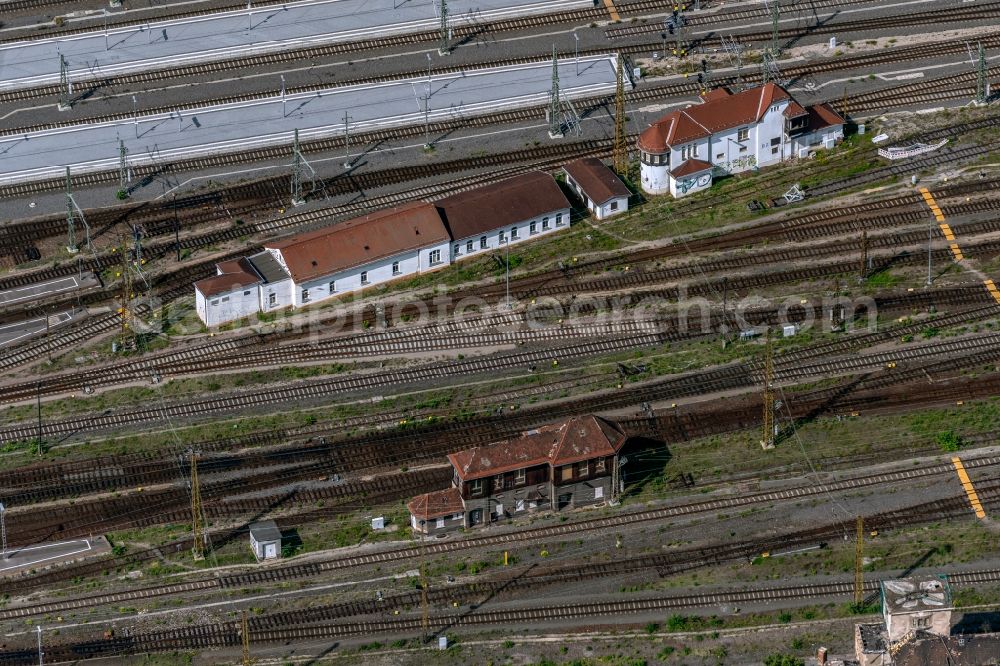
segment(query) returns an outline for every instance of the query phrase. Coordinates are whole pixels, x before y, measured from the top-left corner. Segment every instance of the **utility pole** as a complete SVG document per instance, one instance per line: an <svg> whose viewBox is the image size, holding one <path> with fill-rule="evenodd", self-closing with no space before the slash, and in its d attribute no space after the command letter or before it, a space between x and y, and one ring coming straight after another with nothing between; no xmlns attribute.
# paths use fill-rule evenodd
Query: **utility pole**
<svg viewBox="0 0 1000 666"><path fill-rule="evenodd" d="M776 58L781 55L781 50L778 39L780 15L780 4L779 0L770 0L771 4L770 9L771 13L772 33L770 48L772 55Z"/></svg>
<svg viewBox="0 0 1000 666"><path fill-rule="evenodd" d="M439 10L440 16L440 32L439 55L447 55L450 51L450 32L448 24L448 13L447 0L440 0Z"/></svg>
<svg viewBox="0 0 1000 666"><path fill-rule="evenodd" d="M352 167L350 151L349 124L351 118L345 109L344 116L344 128L345 150L345 160L343 166L346 170Z"/></svg>
<svg viewBox="0 0 1000 666"><path fill-rule="evenodd" d="M42 648L42 632L41 627L36 625L37 637L37 647L39 663L39 666L44 666L44 654Z"/></svg>
<svg viewBox="0 0 1000 666"><path fill-rule="evenodd" d="M613 156L613 167L619 176L626 177L628 170L628 154L626 142L626 133L625 129L626 119L624 84L624 58L619 53L617 72L615 106L615 130Z"/></svg>
<svg viewBox="0 0 1000 666"><path fill-rule="evenodd" d="M242 611L241 626L242 652L242 662L243 666L250 666L251 664L248 622L248 615L246 610Z"/></svg>
<svg viewBox="0 0 1000 666"><path fill-rule="evenodd" d="M773 360L773 348L770 331L768 329L765 345L765 358L763 382L763 420L761 445L764 450L773 449L775 440L774 405L775 401L772 387L774 371Z"/></svg>
<svg viewBox="0 0 1000 666"><path fill-rule="evenodd" d="M119 263L121 282L119 286L119 313L121 318L118 345L121 350L131 349L134 341L134 312L131 306L134 285L132 272L133 268L130 264L128 243L124 238L119 238L119 247L114 250L120 253L120 263Z"/></svg>
<svg viewBox="0 0 1000 666"><path fill-rule="evenodd" d="M855 560L854 583L854 601L855 609L860 609L863 603L864 593L863 562L864 534L864 523L862 515L856 518L856 539Z"/></svg>
<svg viewBox="0 0 1000 666"><path fill-rule="evenodd" d="M36 447L38 456L41 457L43 445L42 444L42 423L41 402L40 397L41 393L40 388L40 380L36 380L36 413L37 417L36 436Z"/></svg>
<svg viewBox="0 0 1000 666"><path fill-rule="evenodd" d="M59 54L60 64L60 98L56 108L60 111L65 111L72 108L72 83L70 79L68 60L61 53Z"/></svg>
<svg viewBox="0 0 1000 666"><path fill-rule="evenodd" d="M203 560L205 556L203 527L202 520L202 505L197 467L198 465L198 454L192 450L190 456L191 489L192 505L193 556L196 561Z"/></svg>
<svg viewBox="0 0 1000 666"><path fill-rule="evenodd" d="M932 249L933 225L934 217L928 217L928 236L927 259L927 271L926 286L932 286Z"/></svg>
<svg viewBox="0 0 1000 666"><path fill-rule="evenodd" d="M867 230L864 230L861 238L861 259L859 277L859 282L863 282L867 278L869 258L869 242L867 232Z"/></svg>
<svg viewBox="0 0 1000 666"><path fill-rule="evenodd" d="M549 126L549 134L550 138L561 138L563 134L560 119L560 97L559 84L558 61L555 47L553 44L552 55L552 79L548 114Z"/></svg>
<svg viewBox="0 0 1000 666"><path fill-rule="evenodd" d="M986 62L985 49L980 41L978 47L977 77L976 104L986 104L989 96L988 72Z"/></svg>
<svg viewBox="0 0 1000 666"><path fill-rule="evenodd" d="M281 84L281 88L280 95L281 93L282 111L282 118L287 117L286 108L286 87L284 74L280 75Z"/></svg>
<svg viewBox="0 0 1000 666"><path fill-rule="evenodd" d="M67 249L70 253L75 253L79 251L76 243L75 224L75 210L71 187L71 178L70 167L66 166L65 190L67 209L68 242Z"/></svg>
<svg viewBox="0 0 1000 666"><path fill-rule="evenodd" d="M506 306L507 310L511 310L512 308L510 293L510 259L509 250L512 239L508 237L506 241L505 271L506 277Z"/></svg>
<svg viewBox="0 0 1000 666"><path fill-rule="evenodd" d="M133 108L133 115L135 131L135 138L138 139L139 137L139 122L137 112L137 100L135 95L132 96Z"/></svg>
<svg viewBox="0 0 1000 666"><path fill-rule="evenodd" d="M293 146L293 156L291 186L291 202L293 206L298 206L304 204L304 199L302 195L302 157L301 148L299 140L299 131L296 127L294 131Z"/></svg>
<svg viewBox="0 0 1000 666"><path fill-rule="evenodd" d="M128 174L127 155L127 149L123 140L119 139L119 198L123 198L128 195L128 187L130 179Z"/></svg>
<svg viewBox="0 0 1000 666"><path fill-rule="evenodd" d="M4 503L0 502L0 545L2 545L2 559L7 559L7 536L5 524L5 513L6 511Z"/></svg>
<svg viewBox="0 0 1000 666"><path fill-rule="evenodd" d="M175 240L176 260L179 264L181 260L181 248L179 238L179 221L176 202L176 191L172 195L174 219L174 230Z"/></svg>
<svg viewBox="0 0 1000 666"><path fill-rule="evenodd" d="M421 561L420 568L421 597L422 617L421 623L422 628L423 642L426 643L429 639L429 613L428 590L428 582L423 561Z"/></svg>

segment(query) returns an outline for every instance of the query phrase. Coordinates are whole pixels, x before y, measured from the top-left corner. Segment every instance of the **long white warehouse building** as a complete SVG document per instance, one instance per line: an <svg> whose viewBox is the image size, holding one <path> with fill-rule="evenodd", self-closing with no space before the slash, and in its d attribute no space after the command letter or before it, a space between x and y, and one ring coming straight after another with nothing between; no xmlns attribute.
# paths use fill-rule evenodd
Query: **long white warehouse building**
<svg viewBox="0 0 1000 666"><path fill-rule="evenodd" d="M570 227L570 204L554 179L544 172L533 172L430 202L418 202L379 211L322 229L267 244L259 254L217 264L217 275L195 283L196 312L206 325L214 326L264 312L311 303L445 267L456 261Z"/></svg>

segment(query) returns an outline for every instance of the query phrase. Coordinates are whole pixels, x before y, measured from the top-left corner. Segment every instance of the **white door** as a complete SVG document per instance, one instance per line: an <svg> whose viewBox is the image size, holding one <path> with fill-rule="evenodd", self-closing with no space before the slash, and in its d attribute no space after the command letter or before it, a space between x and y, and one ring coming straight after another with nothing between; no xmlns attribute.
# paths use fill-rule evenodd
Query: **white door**
<svg viewBox="0 0 1000 666"><path fill-rule="evenodd" d="M502 517L504 512L503 505L504 504L499 503L497 504L496 505L496 513L498 517Z"/></svg>
<svg viewBox="0 0 1000 666"><path fill-rule="evenodd" d="M277 557L277 548L276 544L265 544L265 559L269 559Z"/></svg>
<svg viewBox="0 0 1000 666"><path fill-rule="evenodd" d="M440 529L445 527L445 521L444 517L440 517L436 519L436 528Z"/></svg>

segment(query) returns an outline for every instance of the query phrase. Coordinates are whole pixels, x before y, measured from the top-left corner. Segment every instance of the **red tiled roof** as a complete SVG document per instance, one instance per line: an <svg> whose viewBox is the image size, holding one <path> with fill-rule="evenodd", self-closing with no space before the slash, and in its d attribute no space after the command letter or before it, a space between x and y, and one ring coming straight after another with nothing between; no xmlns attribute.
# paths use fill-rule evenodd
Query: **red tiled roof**
<svg viewBox="0 0 1000 666"><path fill-rule="evenodd" d="M283 241L266 243L265 247L279 250L292 278L299 283L370 263L374 261L449 240L447 231L434 206L424 202L416 202L397 207L381 210L322 229L292 237Z"/></svg>
<svg viewBox="0 0 1000 666"><path fill-rule="evenodd" d="M197 281L194 285L205 297L209 297L225 293L248 286L260 284L260 278L247 259L244 257L239 259L220 262L215 265L220 274Z"/></svg>
<svg viewBox="0 0 1000 666"><path fill-rule="evenodd" d="M702 97L705 102L728 97L732 94L726 87L719 87L704 93Z"/></svg>
<svg viewBox="0 0 1000 666"><path fill-rule="evenodd" d="M704 103L672 112L661 118L640 134L637 144L640 149L652 153L666 153L669 146L678 145L709 136L714 133L759 121L774 102L792 98L787 92L772 82L762 86L746 90L732 95L716 95L713 91L706 95Z"/></svg>
<svg viewBox="0 0 1000 666"><path fill-rule="evenodd" d="M613 198L630 196L630 192L614 172L609 169L601 160L595 157L578 159L564 166L564 170L579 184L583 191L595 204L600 205Z"/></svg>
<svg viewBox="0 0 1000 666"><path fill-rule="evenodd" d="M784 116L788 118L793 118L802 116L808 113L799 103L793 100L788 105L783 113Z"/></svg>
<svg viewBox="0 0 1000 666"><path fill-rule="evenodd" d="M675 178L679 178L685 176L701 172L712 168L712 164L702 160L694 159L690 159L683 162L677 167L670 171L670 175Z"/></svg>
<svg viewBox="0 0 1000 666"><path fill-rule="evenodd" d="M427 520L435 518L464 512L464 505L459 488L452 487L447 489L423 494L415 497L407 504L408 511L418 519Z"/></svg>
<svg viewBox="0 0 1000 666"><path fill-rule="evenodd" d="M569 208L570 204L551 175L540 171L534 171L501 181L449 196L435 202L454 240L459 240L560 210Z"/></svg>
<svg viewBox="0 0 1000 666"><path fill-rule="evenodd" d="M618 451L625 440L625 436L615 423L590 414L530 430L511 440L452 453L447 456L461 479L470 480L543 464L561 465L611 455Z"/></svg>
<svg viewBox="0 0 1000 666"><path fill-rule="evenodd" d="M844 119L835 110L826 103L823 103L806 108L809 115L809 131L815 131L830 126L844 124Z"/></svg>

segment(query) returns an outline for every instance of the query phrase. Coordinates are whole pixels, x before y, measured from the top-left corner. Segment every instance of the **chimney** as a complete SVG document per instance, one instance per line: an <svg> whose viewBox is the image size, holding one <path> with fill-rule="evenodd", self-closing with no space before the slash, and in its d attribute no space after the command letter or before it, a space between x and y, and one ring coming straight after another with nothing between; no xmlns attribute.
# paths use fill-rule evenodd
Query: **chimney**
<svg viewBox="0 0 1000 666"><path fill-rule="evenodd" d="M817 655L816 660L817 666L825 666L827 663L827 648L823 647L819 647L817 651Z"/></svg>

